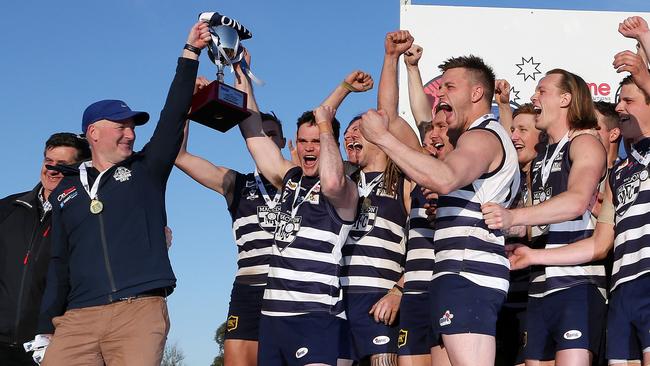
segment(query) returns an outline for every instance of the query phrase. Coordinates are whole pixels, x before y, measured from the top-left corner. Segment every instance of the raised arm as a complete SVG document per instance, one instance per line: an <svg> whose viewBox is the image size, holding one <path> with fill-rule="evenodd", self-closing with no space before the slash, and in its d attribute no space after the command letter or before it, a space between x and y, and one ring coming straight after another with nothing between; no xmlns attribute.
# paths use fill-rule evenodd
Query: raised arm
<svg viewBox="0 0 650 366"><path fill-rule="evenodd" d="M171 85L163 108L160 114L160 119L149 142L143 150L147 152L144 157L150 173L155 176L162 182L166 182L173 166L181 144L184 123L191 105L193 87L197 76L198 64L198 55L184 48L182 55L179 59L175 77ZM204 48L210 40L210 36L207 24L203 22L197 22L190 31L187 40L188 44L200 50Z"/></svg>
<svg viewBox="0 0 650 366"><path fill-rule="evenodd" d="M501 124L510 136L512 134L511 129L513 125L513 116L512 110L510 106L510 91L511 87L507 80L501 79L495 81L495 99L498 106L499 114L499 120Z"/></svg>
<svg viewBox="0 0 650 366"><path fill-rule="evenodd" d="M239 64L235 65L236 76L236 80L235 84L236 88L245 92L248 94L247 103L247 108L252 112L250 116L240 123L239 127L243 137L245 138L247 147L262 175L272 183L276 188L281 189L283 184L283 179L287 171L296 165L283 157L281 152L277 145L263 133L261 116L255 98L251 82L248 76L242 70ZM250 64L248 52L244 51L247 58Z"/></svg>
<svg viewBox="0 0 650 366"><path fill-rule="evenodd" d="M631 74L635 84L648 95L650 95L650 73L648 70L647 63L642 58L642 57L630 51L623 51L615 54L613 65L617 72L617 73L628 72Z"/></svg>
<svg viewBox="0 0 650 366"><path fill-rule="evenodd" d="M634 16L625 19L619 26L618 30L624 37L634 39L639 43L637 44L638 50L638 55L642 57L646 66L648 65L648 60L650 60L650 30L646 21L642 18L638 16Z"/></svg>
<svg viewBox="0 0 650 366"><path fill-rule="evenodd" d="M338 85L336 87L329 96L325 99L321 105L328 106L334 110L338 109L344 99L352 92L364 92L372 89L374 82L370 74L357 70L347 75L343 81Z"/></svg>
<svg viewBox="0 0 650 366"><path fill-rule="evenodd" d="M321 190L335 208L339 216L344 220L351 221L355 218L358 199L358 191L356 186L345 174L339 147L334 137L331 123L335 114L335 110L329 106L320 106L314 110L314 117L320 132L320 142L319 173L321 184Z"/></svg>
<svg viewBox="0 0 650 366"><path fill-rule="evenodd" d="M591 203L601 178L604 174L606 165L606 158L604 148L598 139L590 134L582 134L572 140L570 151L570 157L572 164L568 179L567 190L537 205L509 210L493 203L484 204L482 209L486 223L490 229L507 229L512 226L525 225L542 225L562 222L573 219L585 213Z"/></svg>
<svg viewBox="0 0 650 366"><path fill-rule="evenodd" d="M386 112L390 121L389 126L389 131L397 138L408 146L414 149L419 149L421 145L419 140L415 132L404 119L399 116L398 111L398 89L397 68L399 57L411 47L413 43L413 38L408 31L401 30L394 32L388 33L385 38L385 49L384 60L379 84L377 108Z"/></svg>
<svg viewBox="0 0 650 366"><path fill-rule="evenodd" d="M419 45L413 44L404 54L404 61L406 65L408 84L409 100L412 114L419 129L424 123L429 123L433 120L432 107L424 91L423 84L418 64L424 50Z"/></svg>
<svg viewBox="0 0 650 366"><path fill-rule="evenodd" d="M442 161L406 145L388 131L388 116L386 112L370 110L362 117L361 130L365 138L380 147L398 166L407 176L420 185L440 194L445 194L465 186L471 183L482 175L496 168L502 157L502 149L500 143L492 133L481 130L465 132L458 142L456 148Z"/></svg>
<svg viewBox="0 0 650 366"><path fill-rule="evenodd" d="M233 194L233 190L236 176L235 172L227 168L215 165L205 159L192 154L187 151L187 144L189 132L189 122L186 122L183 141L178 155L175 162L175 165L193 179L205 187L215 191L225 197L228 205L232 204Z"/></svg>

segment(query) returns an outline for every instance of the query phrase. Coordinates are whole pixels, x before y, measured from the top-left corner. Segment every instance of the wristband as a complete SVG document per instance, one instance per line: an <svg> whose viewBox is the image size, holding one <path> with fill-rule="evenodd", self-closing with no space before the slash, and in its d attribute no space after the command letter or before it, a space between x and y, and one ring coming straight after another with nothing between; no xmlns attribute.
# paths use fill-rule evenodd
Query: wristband
<svg viewBox="0 0 650 366"><path fill-rule="evenodd" d="M345 81L342 81L340 85L347 90L351 92L360 92L350 84Z"/></svg>
<svg viewBox="0 0 650 366"><path fill-rule="evenodd" d="M183 48L184 49L196 54L196 55L200 55L201 53L201 49L192 45L188 44L185 44Z"/></svg>
<svg viewBox="0 0 650 366"><path fill-rule="evenodd" d="M333 134L333 129L330 121L321 121L316 123L318 127L319 131L320 134L327 133Z"/></svg>

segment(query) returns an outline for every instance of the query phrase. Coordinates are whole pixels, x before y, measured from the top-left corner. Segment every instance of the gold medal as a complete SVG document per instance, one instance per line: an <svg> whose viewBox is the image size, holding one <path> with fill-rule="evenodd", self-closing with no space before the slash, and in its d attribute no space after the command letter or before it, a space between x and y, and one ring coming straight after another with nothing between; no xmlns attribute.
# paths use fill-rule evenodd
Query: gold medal
<svg viewBox="0 0 650 366"><path fill-rule="evenodd" d="M371 199L368 197L364 197L362 203L362 210L364 210L364 211L369 209L371 205Z"/></svg>
<svg viewBox="0 0 650 366"><path fill-rule="evenodd" d="M98 214L102 212L103 210L103 204L100 200L96 199L92 199L90 205L90 212L93 214Z"/></svg>

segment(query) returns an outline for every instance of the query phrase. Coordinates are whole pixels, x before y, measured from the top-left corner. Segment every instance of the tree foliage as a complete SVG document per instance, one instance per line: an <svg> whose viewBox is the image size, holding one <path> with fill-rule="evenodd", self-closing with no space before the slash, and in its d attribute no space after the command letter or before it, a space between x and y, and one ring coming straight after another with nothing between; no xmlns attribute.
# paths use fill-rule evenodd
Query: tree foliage
<svg viewBox="0 0 650 366"><path fill-rule="evenodd" d="M218 328L215 333L214 339L217 344L218 348L218 353L216 357L215 357L211 366L224 366L224 350L225 334L226 330L227 322L223 322Z"/></svg>

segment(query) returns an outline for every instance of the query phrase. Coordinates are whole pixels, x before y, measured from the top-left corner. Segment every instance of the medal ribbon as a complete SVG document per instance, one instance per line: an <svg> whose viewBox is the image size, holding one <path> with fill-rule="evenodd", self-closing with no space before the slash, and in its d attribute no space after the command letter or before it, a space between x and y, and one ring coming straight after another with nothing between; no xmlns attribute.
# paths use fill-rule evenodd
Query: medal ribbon
<svg viewBox="0 0 650 366"><path fill-rule="evenodd" d="M564 146L569 142L569 132L567 132L562 138L557 145L556 148L550 158L548 166L547 163L548 146L547 144L545 155L542 161L541 169L542 177L542 186L545 186L549 176L555 159Z"/></svg>
<svg viewBox="0 0 650 366"><path fill-rule="evenodd" d="M277 191L272 201L269 195L262 180L261 179L257 168L255 168L254 176L259 190L261 193L264 200L266 204L270 209L274 209L275 207L280 201L282 193L282 190L277 190Z"/></svg>
<svg viewBox="0 0 650 366"><path fill-rule="evenodd" d="M302 176L299 181L298 185L295 191L294 198L292 204L291 216L292 220L296 216L298 209L306 200L317 186L320 186L320 180L317 181L307 192L304 197L302 201L301 201L296 205L297 200L300 193L302 181Z"/></svg>
<svg viewBox="0 0 650 366"><path fill-rule="evenodd" d="M97 193L99 185L100 180L103 175L108 169L101 172L93 183L92 187L89 187L88 181L87 168L92 166L92 161L82 162L79 167L80 175L80 180L82 184L84 189L89 196L91 200L95 200L97 197Z"/></svg>
<svg viewBox="0 0 650 366"><path fill-rule="evenodd" d="M366 183L366 179L364 171L360 171L360 180L358 186L359 197L368 197L374 188L380 183L383 178L383 173L380 174L373 179L370 183Z"/></svg>

